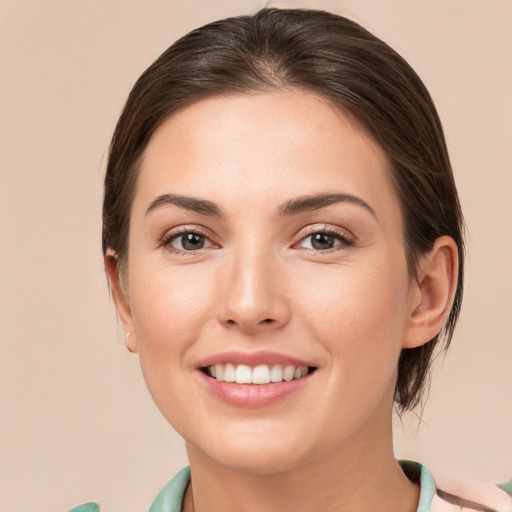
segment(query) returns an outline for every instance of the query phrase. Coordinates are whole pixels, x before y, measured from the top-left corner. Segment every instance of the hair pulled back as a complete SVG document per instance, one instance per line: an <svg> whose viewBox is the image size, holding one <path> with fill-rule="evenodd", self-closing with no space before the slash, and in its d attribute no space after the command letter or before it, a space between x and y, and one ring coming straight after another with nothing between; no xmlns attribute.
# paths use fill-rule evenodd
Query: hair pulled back
<svg viewBox="0 0 512 512"><path fill-rule="evenodd" d="M114 250L121 269L126 264L129 235L130 211L135 193L139 168L144 151L155 130L174 112L201 99L217 95L255 93L279 89L298 89L316 93L358 120L387 153L393 181L404 219L404 243L410 272L414 274L418 257L429 251L438 237L448 235L454 239L459 249L459 276L455 299L444 331L423 346L402 350L399 362L395 399L399 412L411 409L419 403L426 382L435 346L444 338L445 348L449 345L460 310L463 286L463 221L440 120L430 96L422 82L405 60L386 44L351 20L324 11L273 9L262 9L253 16L242 16L214 22L191 32L180 39L162 54L141 76L130 93L112 138L106 172L103 214L103 251Z"/></svg>

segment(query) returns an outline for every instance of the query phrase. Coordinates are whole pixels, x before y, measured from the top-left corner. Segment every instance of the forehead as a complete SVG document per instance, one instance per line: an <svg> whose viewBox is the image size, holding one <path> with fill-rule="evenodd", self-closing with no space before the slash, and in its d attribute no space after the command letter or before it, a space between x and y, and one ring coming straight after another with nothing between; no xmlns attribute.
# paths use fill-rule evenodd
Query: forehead
<svg viewBox="0 0 512 512"><path fill-rule="evenodd" d="M280 201L286 195L302 195L334 191L366 196L377 205L385 200L397 202L391 182L387 158L384 152L371 136L352 119L324 99L311 93L292 91L280 91L262 94L211 97L193 104L172 115L156 130L145 151L140 172L136 201L147 204L159 194L168 193L208 196L222 202L262 199L267 204Z"/></svg>

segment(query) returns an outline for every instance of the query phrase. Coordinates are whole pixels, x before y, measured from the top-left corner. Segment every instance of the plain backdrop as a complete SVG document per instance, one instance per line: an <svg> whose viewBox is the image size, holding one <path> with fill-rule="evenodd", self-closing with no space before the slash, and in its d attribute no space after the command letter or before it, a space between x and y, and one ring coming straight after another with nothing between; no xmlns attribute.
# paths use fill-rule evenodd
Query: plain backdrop
<svg viewBox="0 0 512 512"><path fill-rule="evenodd" d="M135 356L127 353L106 287L100 247L102 182L109 139L123 103L137 76L174 40L191 29L218 18L255 11L266 4L265 0L138 1L90 0L45 1L2 0L0 6L0 512L63 511L90 499L101 503L103 511L146 511L157 491L187 462L182 442L158 413L146 390ZM377 34L403 55L422 77L436 102L444 126L468 227L469 262L462 318L447 357L436 365L430 396L420 421L415 415L396 421L396 456L421 461L434 472L451 473L497 481L512 477L512 205L512 2L508 0L322 0L297 2L270 2L278 6L322 8L346 15Z"/></svg>

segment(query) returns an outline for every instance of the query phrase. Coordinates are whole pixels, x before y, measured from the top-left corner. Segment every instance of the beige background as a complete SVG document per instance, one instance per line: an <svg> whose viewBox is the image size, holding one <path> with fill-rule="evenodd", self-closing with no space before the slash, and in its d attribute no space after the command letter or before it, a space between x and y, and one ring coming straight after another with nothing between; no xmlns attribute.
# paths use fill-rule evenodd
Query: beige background
<svg viewBox="0 0 512 512"><path fill-rule="evenodd" d="M0 2L0 342L0 511L60 511L90 499L100 501L104 511L145 511L157 491L186 461L182 442L160 416L145 389L136 358L126 352L107 293L100 252L100 216L103 172L109 137L126 96L136 77L176 38L196 26L221 17L255 11L266 0L139 1L44 1L4 0ZM318 7L348 15L379 35L402 53L424 79L438 106L445 128L469 230L470 261L463 315L451 349L441 369L437 369L421 426L413 415L397 428L396 456L420 460L436 471L458 473L498 481L512 476L512 206L512 2L508 0L319 1L277 2L273 5Z"/></svg>

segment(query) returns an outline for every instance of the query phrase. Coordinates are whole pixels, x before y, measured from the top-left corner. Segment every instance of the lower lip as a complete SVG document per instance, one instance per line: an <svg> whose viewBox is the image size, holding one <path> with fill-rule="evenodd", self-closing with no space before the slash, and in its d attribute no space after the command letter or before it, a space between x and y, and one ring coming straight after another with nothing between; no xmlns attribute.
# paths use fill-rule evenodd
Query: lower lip
<svg viewBox="0 0 512 512"><path fill-rule="evenodd" d="M245 384L229 383L212 378L199 371L200 376L206 386L215 396L223 401L235 406L252 408L265 407L282 400L296 392L309 382L313 374L309 374L301 378L286 382L263 384Z"/></svg>

